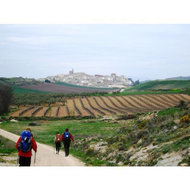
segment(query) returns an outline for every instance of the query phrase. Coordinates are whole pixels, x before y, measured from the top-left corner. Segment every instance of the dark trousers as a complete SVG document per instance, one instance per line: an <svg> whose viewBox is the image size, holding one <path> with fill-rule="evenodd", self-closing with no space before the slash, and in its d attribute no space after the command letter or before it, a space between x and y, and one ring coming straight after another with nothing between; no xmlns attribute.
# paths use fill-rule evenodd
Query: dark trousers
<svg viewBox="0 0 190 190"><path fill-rule="evenodd" d="M57 142L55 143L56 147L56 152L59 152L61 146L60 142Z"/></svg>
<svg viewBox="0 0 190 190"><path fill-rule="evenodd" d="M64 143L65 156L68 156L69 154L69 152L70 142L64 142Z"/></svg>
<svg viewBox="0 0 190 190"><path fill-rule="evenodd" d="M31 164L31 157L24 157L20 156L19 161L19 166L30 166Z"/></svg>

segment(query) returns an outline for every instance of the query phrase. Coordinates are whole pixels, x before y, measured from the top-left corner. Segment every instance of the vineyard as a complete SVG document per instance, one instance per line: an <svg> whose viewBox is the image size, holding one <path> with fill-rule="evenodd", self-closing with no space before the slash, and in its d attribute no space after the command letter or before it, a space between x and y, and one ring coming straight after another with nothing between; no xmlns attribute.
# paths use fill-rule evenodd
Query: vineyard
<svg viewBox="0 0 190 190"><path fill-rule="evenodd" d="M190 102L190 96L183 94L149 94L147 95L138 95L116 96L99 96L68 99L65 105L56 104L51 106L52 105L38 106L20 106L19 110L11 114L12 117L41 117L45 116L52 117L58 117L79 116L83 117L88 116L96 117L94 116L115 115L128 115L138 113L143 113L153 111L157 111L177 106L182 100L186 102Z"/></svg>

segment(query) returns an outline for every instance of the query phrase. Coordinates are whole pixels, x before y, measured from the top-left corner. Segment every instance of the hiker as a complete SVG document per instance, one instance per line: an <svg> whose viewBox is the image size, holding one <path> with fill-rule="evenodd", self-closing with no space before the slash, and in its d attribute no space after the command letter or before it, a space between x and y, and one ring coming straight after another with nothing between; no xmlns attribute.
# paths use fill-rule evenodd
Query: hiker
<svg viewBox="0 0 190 190"><path fill-rule="evenodd" d="M72 135L69 131L69 129L66 129L64 133L63 132L61 140L63 141L65 152L65 154L66 158L69 154L69 149L71 140L71 138L74 144L74 139Z"/></svg>
<svg viewBox="0 0 190 190"><path fill-rule="evenodd" d="M58 131L55 137L56 153L57 154L59 154L59 152L61 145L61 136L59 132Z"/></svg>
<svg viewBox="0 0 190 190"><path fill-rule="evenodd" d="M31 164L32 148L36 153L37 151L37 145L33 137L33 133L32 135L31 130L30 128L25 128L27 129L23 131L20 138L19 138L17 142L16 147L19 153L19 166L30 166Z"/></svg>

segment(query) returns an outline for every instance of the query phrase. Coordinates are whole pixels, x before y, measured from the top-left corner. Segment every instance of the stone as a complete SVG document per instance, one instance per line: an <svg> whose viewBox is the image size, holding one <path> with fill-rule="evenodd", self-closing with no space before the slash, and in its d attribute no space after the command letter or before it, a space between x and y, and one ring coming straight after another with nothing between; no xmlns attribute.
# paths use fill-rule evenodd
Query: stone
<svg viewBox="0 0 190 190"><path fill-rule="evenodd" d="M148 151L154 149L158 147L157 145L155 146L152 145L154 144L150 144L149 146L139 149L141 150L132 155L129 159L130 161L137 160L138 162L141 161L147 161L147 160L149 156L149 155Z"/></svg>
<svg viewBox="0 0 190 190"><path fill-rule="evenodd" d="M107 146L108 143L106 142L101 142L101 144L100 142L98 146Z"/></svg>
<svg viewBox="0 0 190 190"><path fill-rule="evenodd" d="M179 162L181 162L183 158L181 154L182 153L177 153L173 152L169 154L169 153L166 154L161 157L162 159L163 160L159 160L156 165L157 166L177 166Z"/></svg>
<svg viewBox="0 0 190 190"><path fill-rule="evenodd" d="M142 144L142 139L141 139L137 142L137 146L138 145Z"/></svg>
<svg viewBox="0 0 190 190"><path fill-rule="evenodd" d="M126 155L131 154L135 149L132 147L130 147L130 149L129 149L123 153Z"/></svg>
<svg viewBox="0 0 190 190"><path fill-rule="evenodd" d="M169 131L166 129L162 132L167 133Z"/></svg>
<svg viewBox="0 0 190 190"><path fill-rule="evenodd" d="M189 166L187 163L182 163L179 165L184 167Z"/></svg>
<svg viewBox="0 0 190 190"><path fill-rule="evenodd" d="M182 156L186 156L188 154L188 150L185 150L181 152Z"/></svg>
<svg viewBox="0 0 190 190"><path fill-rule="evenodd" d="M114 159L113 161L109 161L109 163L115 164L116 162Z"/></svg>
<svg viewBox="0 0 190 190"><path fill-rule="evenodd" d="M17 120L13 119L11 119L10 122L19 122Z"/></svg>
<svg viewBox="0 0 190 190"><path fill-rule="evenodd" d="M123 162L120 161L118 164L119 166L123 166Z"/></svg>
<svg viewBox="0 0 190 190"><path fill-rule="evenodd" d="M173 121L177 124L181 123L180 122L180 121L181 120L177 119Z"/></svg>

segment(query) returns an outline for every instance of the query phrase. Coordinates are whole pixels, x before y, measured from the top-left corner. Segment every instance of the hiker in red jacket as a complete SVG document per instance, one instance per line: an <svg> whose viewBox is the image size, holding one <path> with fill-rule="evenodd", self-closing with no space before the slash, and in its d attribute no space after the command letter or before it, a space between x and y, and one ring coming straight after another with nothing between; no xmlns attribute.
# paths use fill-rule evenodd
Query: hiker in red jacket
<svg viewBox="0 0 190 190"><path fill-rule="evenodd" d="M30 166L31 164L32 148L36 153L37 151L37 145L35 141L31 132L31 129L29 128L26 129L28 130L23 131L20 138L18 140L16 144L16 147L19 153L19 166Z"/></svg>
<svg viewBox="0 0 190 190"><path fill-rule="evenodd" d="M59 132L58 131L55 137L56 153L57 154L59 154L59 152L61 145L61 136Z"/></svg>
<svg viewBox="0 0 190 190"><path fill-rule="evenodd" d="M74 139L72 135L69 131L69 129L66 129L64 133L62 134L62 138L61 138L63 142L65 151L65 156L67 157L69 154L69 149L71 140L71 138L74 144Z"/></svg>

